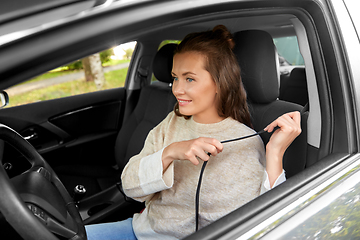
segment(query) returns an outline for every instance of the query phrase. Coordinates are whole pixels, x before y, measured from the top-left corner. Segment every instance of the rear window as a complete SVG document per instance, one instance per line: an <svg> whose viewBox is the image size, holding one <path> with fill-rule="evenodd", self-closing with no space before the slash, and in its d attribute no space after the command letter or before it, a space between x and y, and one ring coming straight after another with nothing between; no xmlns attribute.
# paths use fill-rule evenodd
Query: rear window
<svg viewBox="0 0 360 240"><path fill-rule="evenodd" d="M280 65L283 66L290 66L288 65L297 66L303 66L304 64L304 60L300 52L298 44L297 37L295 36L290 36L288 37L274 38L273 40L278 52L280 60Z"/></svg>

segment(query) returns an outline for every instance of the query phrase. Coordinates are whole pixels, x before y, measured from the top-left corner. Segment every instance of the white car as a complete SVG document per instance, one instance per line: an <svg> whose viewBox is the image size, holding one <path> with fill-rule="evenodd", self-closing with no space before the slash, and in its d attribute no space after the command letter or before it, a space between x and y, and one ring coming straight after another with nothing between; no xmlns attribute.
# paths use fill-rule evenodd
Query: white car
<svg viewBox="0 0 360 240"><path fill-rule="evenodd" d="M258 131L283 113L296 110L302 112L302 133L289 148L284 157L284 165L287 181L185 239L358 239L360 223L360 153L360 37L359 3L355 0L204 0L182 1L50 0L6 0L0 2L0 89L10 92L1 94L5 104L9 94L10 106L0 109L0 145L2 164L0 171L0 212L1 238L14 239L86 239L85 224L124 220L144 207L141 203L137 203L123 195L119 176L129 158L140 151L148 131L163 119L173 106L174 101L169 84L172 56L166 48L177 43L188 33L208 30L219 24L225 25L235 36L236 44L234 51L241 67L243 81L248 94L254 129ZM35 87L26 93L31 100L15 101L26 94L10 94L15 85L24 87L27 80L80 59L128 42L137 42L129 64L113 78L125 78L125 84L106 85L107 89L92 88L69 96L63 93L62 85L55 85L35 95ZM73 81L72 88L76 88L82 81ZM35 80L47 86L50 80ZM265 144L270 136L265 134L262 138ZM87 193L80 199L84 187ZM51 99L43 97L51 92ZM75 186L80 193L72 193ZM33 81L25 86L35 86Z"/></svg>

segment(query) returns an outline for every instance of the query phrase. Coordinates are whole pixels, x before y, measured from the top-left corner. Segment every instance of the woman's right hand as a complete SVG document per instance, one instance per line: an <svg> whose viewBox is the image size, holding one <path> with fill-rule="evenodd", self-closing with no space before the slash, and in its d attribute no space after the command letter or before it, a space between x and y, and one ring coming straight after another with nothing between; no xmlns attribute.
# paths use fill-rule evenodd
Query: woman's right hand
<svg viewBox="0 0 360 240"><path fill-rule="evenodd" d="M164 172L170 164L175 160L187 160L191 162L195 165L199 165L198 157L204 161L209 160L210 156L207 154L209 153L213 156L215 156L223 150L223 145L217 139L204 137L194 139L186 141L175 142L166 147L163 152L162 157L163 166Z"/></svg>

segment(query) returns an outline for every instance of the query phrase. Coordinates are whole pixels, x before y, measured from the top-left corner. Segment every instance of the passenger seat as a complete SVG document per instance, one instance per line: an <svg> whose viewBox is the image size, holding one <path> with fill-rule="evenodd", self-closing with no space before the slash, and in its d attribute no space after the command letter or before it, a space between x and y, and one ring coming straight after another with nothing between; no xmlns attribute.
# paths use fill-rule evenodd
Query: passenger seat
<svg viewBox="0 0 360 240"><path fill-rule="evenodd" d="M117 167L115 168L111 167L82 165L73 166L60 166L54 169L69 192L72 193L75 186L79 184L84 185L87 190L87 197L103 190L111 186L120 181L120 174L126 164L131 157L139 153L143 147L148 132L165 118L169 112L173 110L176 100L172 93L171 85L172 81L171 71L174 51L177 45L175 44L167 44L158 51L153 61L153 72L158 81L155 82L145 87L141 90L138 102L134 110L124 123L118 134L114 148Z"/></svg>

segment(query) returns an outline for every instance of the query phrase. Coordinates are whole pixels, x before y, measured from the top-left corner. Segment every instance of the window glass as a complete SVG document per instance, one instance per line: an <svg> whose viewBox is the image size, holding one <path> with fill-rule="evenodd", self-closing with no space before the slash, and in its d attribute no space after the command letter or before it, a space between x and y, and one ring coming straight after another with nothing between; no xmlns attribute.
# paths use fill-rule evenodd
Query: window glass
<svg viewBox="0 0 360 240"><path fill-rule="evenodd" d="M278 54L279 54L280 66L290 66L288 65L295 66L304 65L304 60L300 52L298 44L297 37L295 36L290 36L288 37L276 38L274 39L274 43L276 46Z"/></svg>
<svg viewBox="0 0 360 240"><path fill-rule="evenodd" d="M124 86L125 81L128 68L136 43L137 42L130 42L118 46L76 61L72 63L59 67L25 82L17 85L6 90L9 95L10 101L7 107L11 107L31 103L70 96Z"/></svg>

